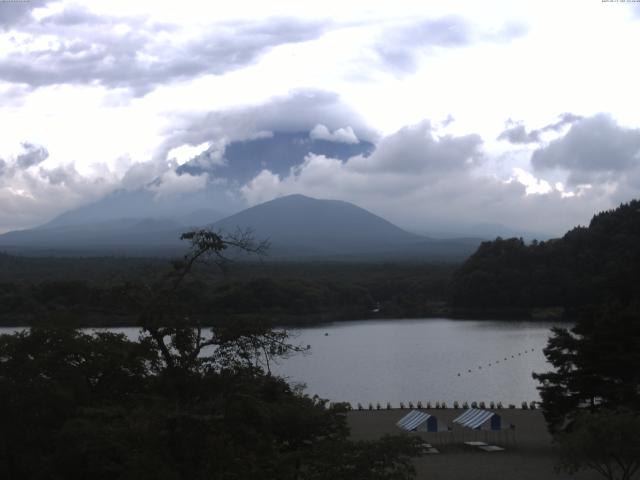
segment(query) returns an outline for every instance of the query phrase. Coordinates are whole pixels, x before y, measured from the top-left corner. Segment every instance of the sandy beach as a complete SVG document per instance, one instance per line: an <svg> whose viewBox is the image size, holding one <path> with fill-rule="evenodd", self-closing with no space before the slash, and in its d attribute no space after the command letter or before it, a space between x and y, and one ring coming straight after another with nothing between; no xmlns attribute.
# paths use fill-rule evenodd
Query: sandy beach
<svg viewBox="0 0 640 480"><path fill-rule="evenodd" d="M469 480L523 479L521 480L564 479L591 480L601 478L593 471L584 471L574 475L554 471L557 458L541 412L537 410L501 409L496 411L502 418L503 426L515 425L515 430L503 434L466 431L457 428L451 433L409 433L419 436L439 450L440 453L425 455L415 460L418 479L442 480L464 479ZM386 434L398 434L403 432L394 424L411 410L392 409L392 410L366 410L349 412L348 417L352 438L357 440L374 439ZM422 409L437 417L441 429L452 424L453 419L465 411L461 409ZM467 446L462 442L476 440L503 447L505 451L485 452Z"/></svg>

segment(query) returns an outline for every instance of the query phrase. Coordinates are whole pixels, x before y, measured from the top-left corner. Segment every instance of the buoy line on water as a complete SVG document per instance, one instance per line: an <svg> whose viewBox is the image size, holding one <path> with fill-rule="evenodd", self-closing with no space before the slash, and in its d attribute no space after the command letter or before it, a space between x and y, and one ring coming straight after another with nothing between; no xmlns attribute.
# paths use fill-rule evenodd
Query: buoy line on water
<svg viewBox="0 0 640 480"><path fill-rule="evenodd" d="M509 357L512 359L519 357L522 357L523 354L531 353L535 351L535 348L532 347L523 351L514 353ZM488 367L492 367L501 363L499 359L493 362L489 362L486 366ZM467 373L471 373L475 370L482 370L482 365L478 365L477 368L471 369L472 368L467 369ZM503 359L503 362L507 362L510 358L506 355ZM458 372L456 376L460 377L462 376L462 372Z"/></svg>

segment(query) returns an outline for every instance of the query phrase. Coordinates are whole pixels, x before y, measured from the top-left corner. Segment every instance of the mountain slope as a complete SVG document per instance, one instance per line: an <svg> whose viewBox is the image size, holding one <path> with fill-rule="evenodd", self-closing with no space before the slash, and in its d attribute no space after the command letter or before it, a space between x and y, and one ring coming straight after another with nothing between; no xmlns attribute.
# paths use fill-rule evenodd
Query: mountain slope
<svg viewBox="0 0 640 480"><path fill-rule="evenodd" d="M221 211L217 208L220 204L219 198L226 196L224 192L220 192L210 189L190 193L186 195L166 197L157 197L153 191L143 188L138 190L130 191L122 189L113 192L102 199L90 204L71 210L60 215L37 229L44 229L92 224L107 222L128 221L132 219L153 219L164 220L169 219L179 224L190 225L196 220L199 225L213 222L229 214L228 210Z"/></svg>
<svg viewBox="0 0 640 480"><path fill-rule="evenodd" d="M56 226L52 227L10 232L0 236L0 248L12 253L23 254L80 255L131 254L138 255L152 255L175 252L182 247L178 237L187 227L169 219L137 218L127 218L103 222Z"/></svg>
<svg viewBox="0 0 640 480"><path fill-rule="evenodd" d="M239 229L251 229L257 239L267 239L271 242L270 256L275 257L340 257L379 258L397 259L406 258L461 258L471 253L478 243L459 242L446 240L438 241L413 234L401 229L390 222L351 203L335 200L320 200L300 195L289 195L252 207L213 224L213 228L229 233Z"/></svg>
<svg viewBox="0 0 640 480"><path fill-rule="evenodd" d="M179 239L180 235L189 228L208 224L210 228L230 235L237 230L251 229L257 241L266 240L270 242L269 259L325 259L354 261L433 260L460 260L466 258L480 243L471 239L447 240L435 240L405 231L384 219L351 203L335 200L319 200L300 195L289 195L252 207L213 223L199 221L208 217L210 210L197 211L183 217L180 222L167 218L123 218L99 222L76 224L49 225L30 230L11 232L0 236L0 248L12 253L83 255L123 254L132 255L162 255L179 253L185 246Z"/></svg>

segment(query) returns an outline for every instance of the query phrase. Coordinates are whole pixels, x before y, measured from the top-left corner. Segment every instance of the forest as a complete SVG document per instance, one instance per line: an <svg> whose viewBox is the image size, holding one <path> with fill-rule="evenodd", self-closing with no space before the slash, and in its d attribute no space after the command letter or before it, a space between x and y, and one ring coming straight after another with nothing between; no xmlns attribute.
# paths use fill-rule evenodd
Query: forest
<svg viewBox="0 0 640 480"><path fill-rule="evenodd" d="M574 228L558 239L527 244L520 239L497 239L491 242L484 242L472 256L454 273L449 289L449 303L452 307L480 311L484 309L516 308L520 309L549 308L559 308L567 319L576 319L580 311L604 304L618 303L626 306L640 298L640 201L634 200L615 209L596 214L588 226Z"/></svg>
<svg viewBox="0 0 640 480"><path fill-rule="evenodd" d="M391 264L322 262L308 263L258 261L229 263L222 272L214 265L197 265L193 274L181 288L181 294L177 300L183 311L209 322L211 317L258 315L277 324L300 324L314 322L358 319L376 317L414 317L438 315L444 310L448 283L455 266L448 264L417 264L401 263ZM4 325L28 325L45 322L49 324L73 318L77 325L96 326L132 325L136 323L135 311L130 300L138 291L151 288L167 269L167 259L105 258L52 258L18 257L0 254L0 322Z"/></svg>
<svg viewBox="0 0 640 480"><path fill-rule="evenodd" d="M499 239L485 243L463 264L382 264L229 262L222 252L228 242L254 253L262 252L252 238L226 239L206 230L183 234L189 253L173 262L124 258L31 258L0 255L0 317L5 325L32 325L31 329L0 337L0 417L4 433L0 441L0 463L9 478L232 478L382 479L412 478L415 472L411 459L422 452L412 437L388 437L366 442L350 440L344 412L350 407L311 397L270 373L273 360L304 352L276 325L356 318L420 316L469 312L476 315L549 309L577 318L571 329L555 328L544 352L554 371L532 373L538 381L543 414L559 448L562 469L569 471L607 466L629 478L638 468L638 374L640 295L640 202L634 201L594 216L588 227L576 227L560 239L527 244L520 239ZM141 329L138 343L108 331L89 335L78 326L138 325ZM602 454L600 438L606 438L610 448ZM617 457L621 462L612 468L608 462Z"/></svg>
<svg viewBox="0 0 640 480"><path fill-rule="evenodd" d="M181 286L181 295L175 300L183 311L208 322L208 318L258 316L275 324L286 325L369 318L414 318L440 316L470 318L529 318L577 319L583 309L609 302L629 303L640 294L640 202L636 200L594 216L589 225L574 228L558 239L527 243L519 238L501 239L482 243L476 252L462 264L448 263L414 263L280 262L256 259L228 263L220 270L217 265L198 265L190 279ZM54 324L64 321L80 326L110 326L137 325L131 299L140 291L151 288L167 269L166 259L148 259L124 257L21 257L0 253L0 325Z"/></svg>
<svg viewBox="0 0 640 480"><path fill-rule="evenodd" d="M416 472L410 460L421 453L417 438L389 436L373 441L351 441L345 415L348 406L307 395L271 373L270 364L276 359L303 352L304 348L289 342L286 331L268 327L257 320L225 323L205 330L196 318L186 317L177 300L182 294L181 285L190 276L194 265L208 256L221 259L220 251L231 241L206 230L183 235L192 245L184 260L176 263L150 288L130 297L141 327L139 341L130 341L123 335L105 331L92 335L73 328L39 326L9 335L0 335L0 468L4 478L13 479L235 479L410 479ZM240 246L252 251L250 241Z"/></svg>

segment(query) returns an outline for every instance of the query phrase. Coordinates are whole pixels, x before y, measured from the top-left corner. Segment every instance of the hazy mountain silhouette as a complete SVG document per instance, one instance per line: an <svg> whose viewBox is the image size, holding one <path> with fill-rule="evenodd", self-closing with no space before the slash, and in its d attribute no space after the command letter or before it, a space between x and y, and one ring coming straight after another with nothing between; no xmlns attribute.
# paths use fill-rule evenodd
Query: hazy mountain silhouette
<svg viewBox="0 0 640 480"><path fill-rule="evenodd" d="M214 229L233 234L237 229L251 229L256 240L270 240L269 259L292 259L377 260L403 260L414 259L437 260L459 260L467 257L481 242L476 239L436 240L410 233L374 214L351 203L335 200L319 200L300 195L289 195L247 209L209 225ZM25 253L106 254L152 255L176 254L185 246L179 241L180 234L188 229L184 223L169 219L130 218L80 224L46 226L30 230L11 232L0 236L0 247L11 252ZM206 212L194 212L194 220L206 217Z"/></svg>
<svg viewBox="0 0 640 480"><path fill-rule="evenodd" d="M19 254L86 255L150 255L174 253L182 247L179 240L180 233L188 228L170 219L136 218L129 218L102 222L81 224L41 227L34 229L10 232L0 236L0 249Z"/></svg>
<svg viewBox="0 0 640 480"><path fill-rule="evenodd" d="M170 220L178 224L187 226L195 224L200 225L214 222L230 213L206 205L217 205L215 192L200 191L186 195L158 198L153 191L142 188L134 191L118 190L98 201L69 211L62 214L37 229L46 229L67 226L76 226L109 222L115 225L120 221L126 223L130 220L152 219L161 220Z"/></svg>
<svg viewBox="0 0 640 480"><path fill-rule="evenodd" d="M288 195L250 208L214 223L212 228L226 232L232 232L238 229L251 229L256 239L267 239L271 242L270 256L277 258L284 257L330 257L337 258L351 256L370 258L380 254L385 258L407 258L412 257L452 259L467 257L477 246L480 240L436 240L410 233L374 214L351 203L335 200L320 200L300 195Z"/></svg>

